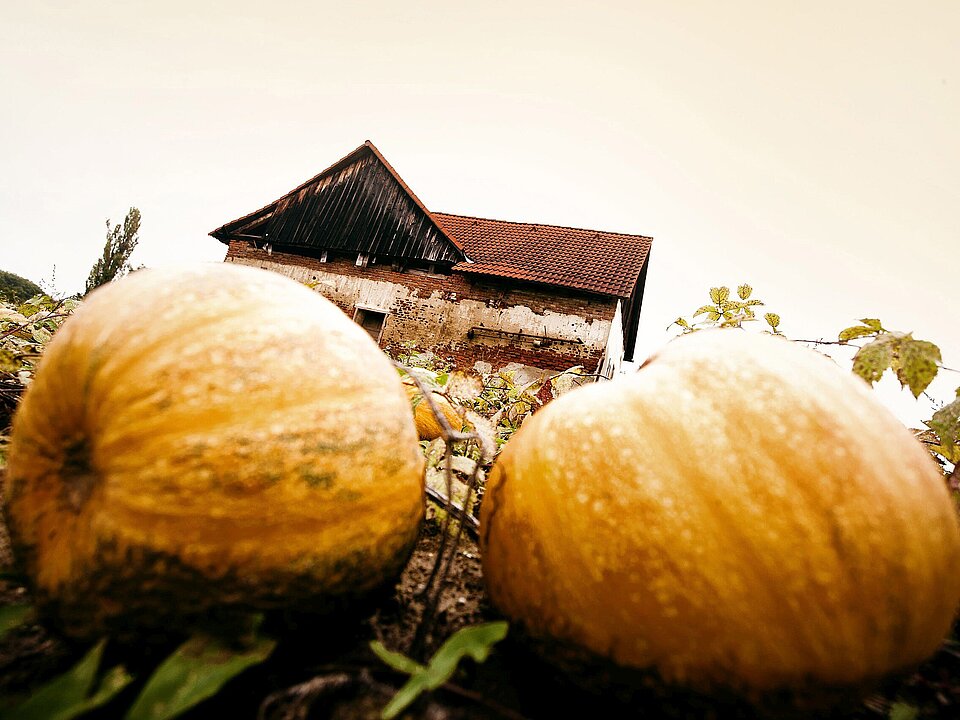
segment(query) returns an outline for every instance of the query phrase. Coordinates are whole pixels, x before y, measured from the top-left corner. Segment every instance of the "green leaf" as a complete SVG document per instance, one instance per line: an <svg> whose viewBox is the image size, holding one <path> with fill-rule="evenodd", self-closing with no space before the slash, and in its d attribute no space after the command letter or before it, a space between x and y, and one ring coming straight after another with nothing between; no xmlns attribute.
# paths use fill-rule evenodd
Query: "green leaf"
<svg viewBox="0 0 960 720"><path fill-rule="evenodd" d="M737 290L739 298L742 300L747 300L751 295L753 290L751 286L747 284L743 284L738 286Z"/></svg>
<svg viewBox="0 0 960 720"><path fill-rule="evenodd" d="M897 376L902 386L908 386L916 399L926 389L938 373L941 356L940 348L929 341L915 340L908 337L902 340L898 353L899 359L899 367L897 371Z"/></svg>
<svg viewBox="0 0 960 720"><path fill-rule="evenodd" d="M10 606L0 607L0 639L9 631L32 620L34 616L34 610L32 606L28 605L12 605Z"/></svg>
<svg viewBox="0 0 960 720"><path fill-rule="evenodd" d="M456 670L461 659L468 656L480 664L486 660L494 645L507 635L508 623L500 621L464 628L453 635L445 642L433 657L427 667L417 670L383 710L380 717L384 720L390 720L398 715L415 700L422 692L436 689L449 680Z"/></svg>
<svg viewBox="0 0 960 720"><path fill-rule="evenodd" d="M424 672L411 675L410 679L406 682L383 709L380 716L382 720L392 720L417 699L421 693L427 690L426 683L426 676Z"/></svg>
<svg viewBox="0 0 960 720"><path fill-rule="evenodd" d="M894 345L899 339L889 335L883 335L859 349L854 358L853 365L853 372L858 375L872 385L882 377L883 373L893 365L895 359L894 352Z"/></svg>
<svg viewBox="0 0 960 720"><path fill-rule="evenodd" d="M14 373L21 369L22 364L17 355L13 352L11 350L0 348L0 372Z"/></svg>
<svg viewBox="0 0 960 720"><path fill-rule="evenodd" d="M710 298L712 302L718 305L728 299L730 292L729 288L724 286L716 288L711 288L709 292Z"/></svg>
<svg viewBox="0 0 960 720"><path fill-rule="evenodd" d="M721 314L715 311L710 311L712 312L708 313L708 318L711 322L715 322L720 320L721 316Z"/></svg>
<svg viewBox="0 0 960 720"><path fill-rule="evenodd" d="M455 671L461 659L468 656L478 663L484 662L492 650L493 645L505 638L508 631L508 622L499 621L464 628L453 635L444 643L431 660L426 671L430 676L429 688L434 689L447 681Z"/></svg>
<svg viewBox="0 0 960 720"><path fill-rule="evenodd" d="M919 714L918 708L907 703L901 702L895 702L890 707L888 716L889 720L916 720Z"/></svg>
<svg viewBox="0 0 960 720"><path fill-rule="evenodd" d="M203 635L195 635L183 644L160 665L150 678L126 716L126 720L165 720L176 717L202 701L216 694L225 683L249 667L265 660L274 649L275 641L267 638L257 638L249 648L239 650L228 647L220 641Z"/></svg>
<svg viewBox="0 0 960 720"><path fill-rule="evenodd" d="M780 325L781 319L779 315L775 313L765 313L764 317L766 321L771 328L775 330Z"/></svg>
<svg viewBox="0 0 960 720"><path fill-rule="evenodd" d="M688 322L682 317L678 317L673 323L683 328L688 328L689 326Z"/></svg>
<svg viewBox="0 0 960 720"><path fill-rule="evenodd" d="M869 327L876 332L884 332L884 330L879 319L869 318L863 318L858 321Z"/></svg>
<svg viewBox="0 0 960 720"><path fill-rule="evenodd" d="M435 390L440 388L437 382L437 373L428 369L413 366L413 367L408 366L407 370L410 375L416 377L426 388Z"/></svg>
<svg viewBox="0 0 960 720"><path fill-rule="evenodd" d="M934 413L931 419L925 423L929 427L937 434L941 445L945 451L944 456L951 459L960 448L960 394L957 398Z"/></svg>
<svg viewBox="0 0 960 720"><path fill-rule="evenodd" d="M102 640L87 653L72 669L42 686L27 699L4 716L9 720L35 720L40 717L46 720L69 720L106 703L133 679L122 667L115 667L106 674L97 690L91 695L106 640Z"/></svg>
<svg viewBox="0 0 960 720"><path fill-rule="evenodd" d="M436 378L436 382L438 386L442 387L446 385L449 379L449 372L445 372L440 374Z"/></svg>
<svg viewBox="0 0 960 720"><path fill-rule="evenodd" d="M32 330L32 335L33 339L42 345L45 345L51 339L52 335L50 331L49 331L41 325L36 325Z"/></svg>
<svg viewBox="0 0 960 720"><path fill-rule="evenodd" d="M693 317L696 317L702 314L716 313L716 309L715 306L709 305L704 305L699 308L693 313Z"/></svg>
<svg viewBox="0 0 960 720"><path fill-rule="evenodd" d="M853 326L846 328L839 333L838 338L840 341L845 342L862 337L875 335L877 331L869 326L863 325L858 326Z"/></svg>
<svg viewBox="0 0 960 720"><path fill-rule="evenodd" d="M378 658L394 670L411 675L426 670L424 666L409 658L401 653L389 650L380 641L372 641L370 644L371 649Z"/></svg>

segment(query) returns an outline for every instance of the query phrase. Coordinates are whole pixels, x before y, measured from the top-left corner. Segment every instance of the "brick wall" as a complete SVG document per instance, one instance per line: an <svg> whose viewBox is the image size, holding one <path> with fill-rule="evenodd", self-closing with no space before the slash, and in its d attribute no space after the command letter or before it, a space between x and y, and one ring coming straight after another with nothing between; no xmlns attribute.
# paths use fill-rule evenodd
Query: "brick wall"
<svg viewBox="0 0 960 720"><path fill-rule="evenodd" d="M313 286L352 318L358 306L388 312L380 339L381 346L396 351L406 347L432 352L464 369L480 360L497 368L513 362L549 370L561 370L578 364L594 371L601 361L616 308L617 300L494 279L476 279L456 273L441 276L394 271L390 265L379 264L357 267L351 258L333 258L325 263L316 258L279 252L268 253L241 241L232 241L225 260L271 269ZM471 328L548 336L554 339L538 347L533 340L482 332L469 334Z"/></svg>

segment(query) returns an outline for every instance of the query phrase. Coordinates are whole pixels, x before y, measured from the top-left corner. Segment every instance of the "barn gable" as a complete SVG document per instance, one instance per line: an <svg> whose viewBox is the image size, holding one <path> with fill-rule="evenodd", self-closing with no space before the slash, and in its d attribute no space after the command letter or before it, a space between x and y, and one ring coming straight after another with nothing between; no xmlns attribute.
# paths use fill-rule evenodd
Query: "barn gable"
<svg viewBox="0 0 960 720"><path fill-rule="evenodd" d="M367 141L353 152L319 174L263 208L224 225L209 234L228 245L231 240L243 240L257 244L268 244L277 249L345 252L435 263L455 264L466 260L462 247L447 234L371 142Z"/></svg>

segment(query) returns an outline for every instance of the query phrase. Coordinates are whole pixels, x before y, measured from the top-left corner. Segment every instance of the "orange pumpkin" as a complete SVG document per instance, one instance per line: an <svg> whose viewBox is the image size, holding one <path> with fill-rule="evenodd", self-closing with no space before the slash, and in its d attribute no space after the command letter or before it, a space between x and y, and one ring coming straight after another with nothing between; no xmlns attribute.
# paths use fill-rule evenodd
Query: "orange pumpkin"
<svg viewBox="0 0 960 720"><path fill-rule="evenodd" d="M321 607L339 599L361 596L398 574L412 548L424 510L422 460L407 400L394 368L367 335L326 299L296 282L263 270L214 264L183 270L143 270L95 291L54 336L15 416L8 462L7 515L15 549L41 601L68 633L82 638L119 626L157 625L223 606L254 608Z"/></svg>
<svg viewBox="0 0 960 720"><path fill-rule="evenodd" d="M935 651L948 629L960 596L960 530L942 477L916 440L876 399L866 384L822 355L782 339L728 330L700 332L673 342L632 377L578 389L552 402L526 422L500 455L487 486L480 515L484 576L492 602L536 638L550 638L634 669L652 669L666 683L702 689L721 687L760 693L807 687L858 685L914 665Z"/></svg>
<svg viewBox="0 0 960 720"><path fill-rule="evenodd" d="M413 380L405 377L403 383L410 403L414 405L414 420L418 435L420 440L432 440L442 436L443 430L431 406L425 399ZM439 411L443 414L451 428L455 431L460 431L463 426L463 419L448 399L439 393L433 392L431 398Z"/></svg>

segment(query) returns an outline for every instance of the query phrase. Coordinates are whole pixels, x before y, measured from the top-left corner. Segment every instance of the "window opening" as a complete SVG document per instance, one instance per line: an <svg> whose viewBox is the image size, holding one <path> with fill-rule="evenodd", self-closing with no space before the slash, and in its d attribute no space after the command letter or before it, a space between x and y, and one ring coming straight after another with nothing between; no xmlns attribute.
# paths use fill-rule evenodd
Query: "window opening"
<svg viewBox="0 0 960 720"><path fill-rule="evenodd" d="M384 312L362 308L357 308L355 313L354 320L358 324L379 344L380 339L387 314Z"/></svg>

